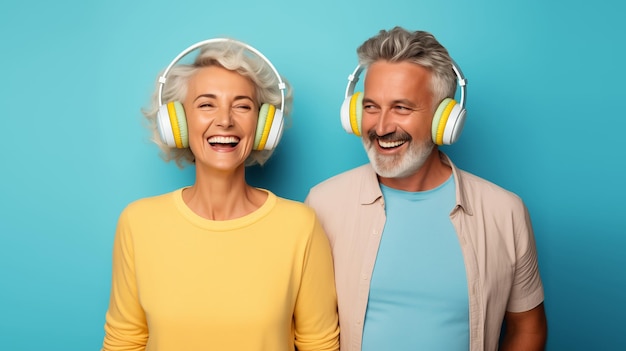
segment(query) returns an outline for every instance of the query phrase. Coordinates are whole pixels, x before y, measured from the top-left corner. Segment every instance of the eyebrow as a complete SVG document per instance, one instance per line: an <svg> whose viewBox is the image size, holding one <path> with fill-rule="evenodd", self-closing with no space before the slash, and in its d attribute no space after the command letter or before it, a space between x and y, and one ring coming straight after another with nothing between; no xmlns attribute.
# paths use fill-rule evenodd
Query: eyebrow
<svg viewBox="0 0 626 351"><path fill-rule="evenodd" d="M207 93L209 94L201 94L197 96L194 100L194 102L201 98L206 98L217 99L217 96L214 94ZM234 101L246 99L249 100L254 103L254 101L250 96L244 95L237 95L239 96L235 96Z"/></svg>
<svg viewBox="0 0 626 351"><path fill-rule="evenodd" d="M419 104L416 104L406 99L397 99L392 101L392 105L401 104L410 106L415 108L419 106ZM371 103L378 104L373 100L369 98L364 98L363 101L363 103Z"/></svg>
<svg viewBox="0 0 626 351"><path fill-rule="evenodd" d="M373 102L373 100L368 98L363 98L363 100L361 101L366 102Z"/></svg>
<svg viewBox="0 0 626 351"><path fill-rule="evenodd" d="M414 103L409 100L405 99L398 99L391 102L394 104L400 104L407 105L413 107L417 107L419 104Z"/></svg>

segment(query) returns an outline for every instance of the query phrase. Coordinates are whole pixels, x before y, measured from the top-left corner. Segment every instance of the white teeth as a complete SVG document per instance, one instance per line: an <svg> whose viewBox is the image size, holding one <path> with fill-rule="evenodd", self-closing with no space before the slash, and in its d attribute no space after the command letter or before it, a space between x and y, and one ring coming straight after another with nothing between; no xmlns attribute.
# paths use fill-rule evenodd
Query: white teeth
<svg viewBox="0 0 626 351"><path fill-rule="evenodd" d="M238 138L234 136L213 136L208 139L208 143L215 144L235 144L239 142L239 138Z"/></svg>
<svg viewBox="0 0 626 351"><path fill-rule="evenodd" d="M405 143L406 142L405 140L391 141L384 141L379 139L378 142L380 147L385 148L392 148L397 147Z"/></svg>

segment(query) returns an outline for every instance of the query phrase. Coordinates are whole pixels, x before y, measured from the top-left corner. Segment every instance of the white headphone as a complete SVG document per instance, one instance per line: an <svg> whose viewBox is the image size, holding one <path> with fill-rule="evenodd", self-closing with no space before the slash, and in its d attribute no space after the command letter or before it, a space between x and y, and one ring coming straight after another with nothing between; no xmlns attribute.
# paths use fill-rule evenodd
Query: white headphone
<svg viewBox="0 0 626 351"><path fill-rule="evenodd" d="M278 85L281 95L281 104L279 108L267 103L262 104L259 113L253 150L271 150L276 147L282 136L283 128L283 112L285 100L285 93L286 85L272 63L261 53L256 49L242 42L224 38L215 38L202 41L192 45L180 53L167 67L159 78L158 101L160 105L157 115L157 126L162 142L173 148L185 148L189 147L186 116L181 102L175 101L164 103L162 99L163 88L167 80L167 76L173 66L185 56L198 48L216 43L230 43L241 46L259 57L271 68L278 80Z"/></svg>
<svg viewBox="0 0 626 351"><path fill-rule="evenodd" d="M437 145L452 144L457 141L461 134L465 121L466 112L465 107L465 102L467 91L467 81L462 72L456 63L452 60L452 67L457 77L458 83L460 87L460 104L453 99L447 98L441 102L436 110L432 123L432 139ZM354 93L355 87L360 75L365 68L359 64L354 71L348 77L348 83L340 113L341 121L344 130L349 133L361 136L362 105L363 94L359 92Z"/></svg>

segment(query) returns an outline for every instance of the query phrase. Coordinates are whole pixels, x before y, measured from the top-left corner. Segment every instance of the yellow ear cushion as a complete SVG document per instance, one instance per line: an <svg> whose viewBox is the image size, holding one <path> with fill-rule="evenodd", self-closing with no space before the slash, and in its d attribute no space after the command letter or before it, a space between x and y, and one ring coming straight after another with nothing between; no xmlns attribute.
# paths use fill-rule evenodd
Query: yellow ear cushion
<svg viewBox="0 0 626 351"><path fill-rule="evenodd" d="M269 106L268 104L263 104L259 110L259 115L258 117L254 143L253 146L253 150L257 150L261 140L264 128L265 128L265 122Z"/></svg>
<svg viewBox="0 0 626 351"><path fill-rule="evenodd" d="M179 130L182 147L185 148L189 147L188 132L188 128L186 120L186 116L182 104L177 100L174 104L177 119L178 123L178 127L177 130Z"/></svg>
<svg viewBox="0 0 626 351"><path fill-rule="evenodd" d="M263 150L267 141L272 124L276 110L274 106L270 104L264 104L260 110L259 115L259 120L257 124L257 131L255 135L255 150ZM259 136L259 128L262 127L262 132ZM260 138L257 146L256 142L256 138ZM263 121L263 125L259 124Z"/></svg>
<svg viewBox="0 0 626 351"><path fill-rule="evenodd" d="M360 126L362 118L362 101L363 97L361 92L356 92L351 96L350 103L349 113L350 117L350 123L353 133L357 136L361 136Z"/></svg>
<svg viewBox="0 0 626 351"><path fill-rule="evenodd" d="M168 114L174 138L175 143L177 148L182 148L182 142L181 137L178 120L176 111L175 102L171 102L167 103Z"/></svg>
<svg viewBox="0 0 626 351"><path fill-rule="evenodd" d="M444 98L446 99L442 100L435 111L431 126L431 133L433 142L436 142L437 136L437 132L439 125L439 124L443 111L448 104L451 99L449 98Z"/></svg>
<svg viewBox="0 0 626 351"><path fill-rule="evenodd" d="M445 127L451 111L456 104L456 101L450 99L446 105L442 113L438 123L435 143L439 145L443 145L443 136Z"/></svg>

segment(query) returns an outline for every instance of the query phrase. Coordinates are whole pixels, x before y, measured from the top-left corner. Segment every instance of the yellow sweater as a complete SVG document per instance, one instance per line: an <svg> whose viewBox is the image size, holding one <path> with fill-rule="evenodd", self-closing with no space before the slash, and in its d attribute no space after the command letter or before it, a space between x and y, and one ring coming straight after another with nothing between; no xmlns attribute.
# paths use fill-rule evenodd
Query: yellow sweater
<svg viewBox="0 0 626 351"><path fill-rule="evenodd" d="M111 297L105 325L104 351L133 350L163 351L240 350L245 351L264 350L271 351L294 350L338 350L339 329L331 253L327 239L312 210L300 203L280 198L269 192L266 203L256 211L242 218L224 221L211 221L198 216L189 209L182 199L182 188L174 192L133 202L120 215L114 243Z"/></svg>

